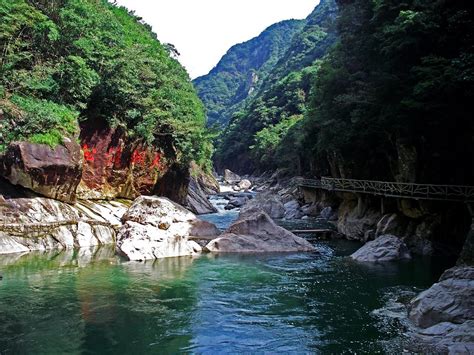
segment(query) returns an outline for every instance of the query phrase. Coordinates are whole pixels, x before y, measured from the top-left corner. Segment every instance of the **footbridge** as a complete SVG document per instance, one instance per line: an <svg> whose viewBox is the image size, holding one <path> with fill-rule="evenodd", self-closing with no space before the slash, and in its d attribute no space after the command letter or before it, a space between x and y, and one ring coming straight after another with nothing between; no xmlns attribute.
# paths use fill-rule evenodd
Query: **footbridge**
<svg viewBox="0 0 474 355"><path fill-rule="evenodd" d="M359 193L375 195L387 197L393 197L422 200L437 200L466 202L470 203L474 202L474 186L450 185L419 184L413 183L389 182L369 180L364 180L337 178L322 177L321 179L304 179L302 178L298 180L298 185L303 188L316 189L321 189L329 191Z"/></svg>

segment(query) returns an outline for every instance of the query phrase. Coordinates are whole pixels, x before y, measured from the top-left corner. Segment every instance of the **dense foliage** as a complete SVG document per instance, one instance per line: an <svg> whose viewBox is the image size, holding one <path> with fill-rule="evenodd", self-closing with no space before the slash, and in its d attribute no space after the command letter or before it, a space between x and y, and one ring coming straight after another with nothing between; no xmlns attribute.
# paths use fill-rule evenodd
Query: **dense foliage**
<svg viewBox="0 0 474 355"><path fill-rule="evenodd" d="M104 0L0 0L0 67L0 149L13 140L26 140L53 145L60 143L63 135L76 136L78 132L78 120L104 120L112 127L122 127L132 139L159 147L165 138L176 150L177 157L184 162L194 158L204 165L213 151L204 127L205 119L204 108L197 96L185 70L170 54L170 46L161 45L150 27L124 8L117 7Z"/></svg>
<svg viewBox="0 0 474 355"><path fill-rule="evenodd" d="M318 60L324 56L335 41L334 24L337 8L334 0L322 0L306 20L303 29L294 36L287 50L267 76L258 92L251 98L246 107L235 114L219 140L216 162L219 167L227 166L237 170L247 170L271 168L277 164L290 165L295 169L299 168L300 162L293 149L299 142L298 134L294 136L297 140L288 145L284 143L284 137L300 126L299 122L306 109L306 104L312 81L319 64ZM272 137L272 145L267 139L270 132ZM292 149L282 149L284 146Z"/></svg>
<svg viewBox="0 0 474 355"><path fill-rule="evenodd" d="M305 22L301 20L288 20L272 25L256 37L246 42L232 46L210 73L193 81L200 97L206 106L209 125L217 124L222 126L228 123L233 113L237 111L247 97L258 89L263 80L287 49L294 34L301 30Z"/></svg>
<svg viewBox="0 0 474 355"><path fill-rule="evenodd" d="M323 63L316 79L309 115L304 123L306 155L324 157L340 168L332 173L357 177L405 180L415 180L421 182L472 184L473 175L474 140L474 15L470 1L386 0L369 1L361 0L341 1L341 12L338 22L340 41Z"/></svg>

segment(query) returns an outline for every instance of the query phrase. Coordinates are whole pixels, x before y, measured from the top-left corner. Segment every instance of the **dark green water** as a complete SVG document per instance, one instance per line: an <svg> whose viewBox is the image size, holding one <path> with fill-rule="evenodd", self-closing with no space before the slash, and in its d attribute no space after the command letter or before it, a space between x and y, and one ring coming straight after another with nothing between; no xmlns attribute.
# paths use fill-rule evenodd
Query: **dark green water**
<svg viewBox="0 0 474 355"><path fill-rule="evenodd" d="M77 253L37 253L21 256L0 256L0 274L4 275L0 283L0 354L113 353L141 354L146 353L374 353L378 352L399 353L403 345L403 321L398 320L402 311L392 304L399 298L411 296L414 292L430 286L445 267L428 259L374 266L355 264L345 257L360 245L348 242L333 241L318 245L322 252L309 254L231 255L172 258L145 263L129 263L115 257L110 249Z"/></svg>

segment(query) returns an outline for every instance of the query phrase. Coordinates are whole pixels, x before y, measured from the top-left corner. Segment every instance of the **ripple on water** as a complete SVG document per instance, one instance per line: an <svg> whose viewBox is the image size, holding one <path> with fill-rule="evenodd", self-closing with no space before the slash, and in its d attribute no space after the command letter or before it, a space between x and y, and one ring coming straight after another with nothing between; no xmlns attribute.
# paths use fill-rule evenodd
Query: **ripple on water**
<svg viewBox="0 0 474 355"><path fill-rule="evenodd" d="M316 242L319 253L231 255L172 258L144 263L125 262L109 253L97 253L87 258L68 253L53 254L39 253L13 258L0 258L0 272L4 277L0 284L0 353L170 353L185 352L208 353L276 353L303 353L307 352L342 353L399 353L402 349L400 333L404 331L402 302L417 290L428 287L437 276L430 262L419 260L375 266L357 264L346 258L359 244L343 241Z"/></svg>

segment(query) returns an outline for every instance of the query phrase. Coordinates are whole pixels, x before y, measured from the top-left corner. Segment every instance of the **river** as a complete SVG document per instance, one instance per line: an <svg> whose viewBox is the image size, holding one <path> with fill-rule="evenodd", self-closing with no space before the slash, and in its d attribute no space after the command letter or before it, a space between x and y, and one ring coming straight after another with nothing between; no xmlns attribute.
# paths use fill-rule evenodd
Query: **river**
<svg viewBox="0 0 474 355"><path fill-rule="evenodd" d="M429 257L371 266L354 263L346 257L361 245L341 240L331 241L313 241L320 251L316 253L244 255L203 255L199 257L169 258L145 263L128 262L114 255L112 248L63 252L32 253L24 255L0 255L0 332L0 354L35 353L136 353L290 353L399 353L405 347L403 303L419 291L430 286L449 265ZM205 216L223 228L238 214L221 210L217 214Z"/></svg>

